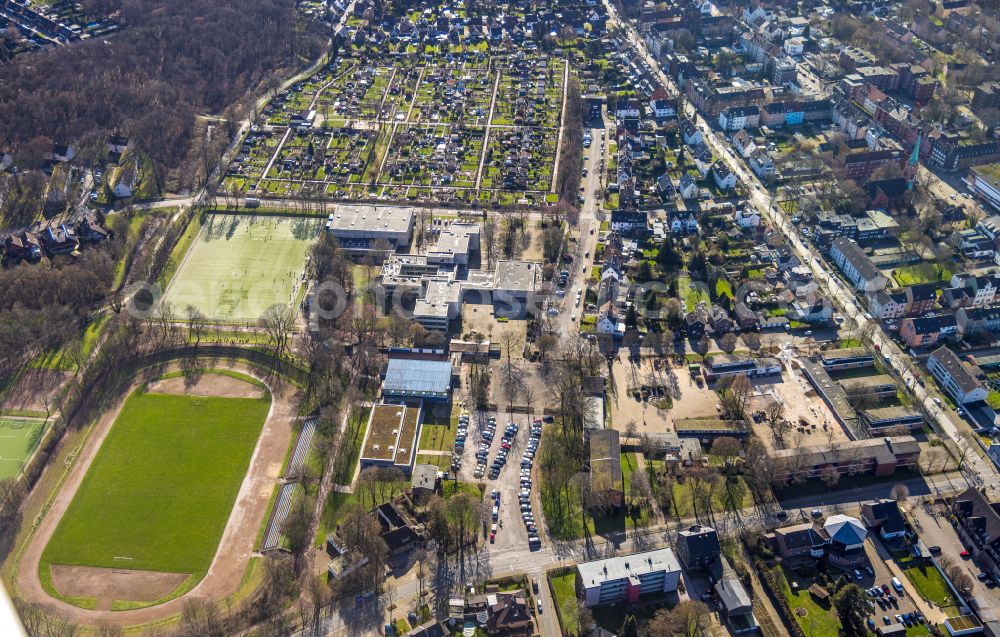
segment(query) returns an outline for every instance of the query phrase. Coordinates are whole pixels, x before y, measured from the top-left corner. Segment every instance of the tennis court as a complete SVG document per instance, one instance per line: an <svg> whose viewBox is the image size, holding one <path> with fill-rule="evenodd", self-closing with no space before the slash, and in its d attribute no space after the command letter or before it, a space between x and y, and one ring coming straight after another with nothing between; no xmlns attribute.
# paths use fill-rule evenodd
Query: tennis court
<svg viewBox="0 0 1000 637"><path fill-rule="evenodd" d="M40 437L44 421L38 420L0 418L0 480L17 475L22 463L30 456Z"/></svg>
<svg viewBox="0 0 1000 637"><path fill-rule="evenodd" d="M324 219L310 218L211 214L207 219L191 249L165 293L164 301L171 304L180 317L188 305L196 307L206 316L216 320L230 322L255 322L270 305L292 305L301 278L309 249L323 228Z"/></svg>

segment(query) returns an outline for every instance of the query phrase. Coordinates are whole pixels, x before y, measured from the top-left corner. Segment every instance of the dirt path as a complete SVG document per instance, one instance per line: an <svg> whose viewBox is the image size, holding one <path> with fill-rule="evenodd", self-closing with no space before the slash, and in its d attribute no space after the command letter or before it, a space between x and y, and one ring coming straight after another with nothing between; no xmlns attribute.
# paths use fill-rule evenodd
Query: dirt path
<svg viewBox="0 0 1000 637"><path fill-rule="evenodd" d="M220 600L236 592L247 569L257 535L263 521L270 495L279 479L280 468L292 437L291 425L296 415L294 395L287 389L271 385L272 403L223 535L207 574L192 590L182 596L156 606L128 611L86 610L52 598L42 587L39 578L39 566L42 553L120 411L125 398L137 387L137 382L103 417L84 445L74 466L21 557L17 577L20 595L28 601L43 603L57 610L73 623L91 625L104 621L123 626L131 626L159 621L179 613L188 598ZM218 367L231 369L266 381L245 365L220 363ZM96 597L102 591L94 590L85 596Z"/></svg>

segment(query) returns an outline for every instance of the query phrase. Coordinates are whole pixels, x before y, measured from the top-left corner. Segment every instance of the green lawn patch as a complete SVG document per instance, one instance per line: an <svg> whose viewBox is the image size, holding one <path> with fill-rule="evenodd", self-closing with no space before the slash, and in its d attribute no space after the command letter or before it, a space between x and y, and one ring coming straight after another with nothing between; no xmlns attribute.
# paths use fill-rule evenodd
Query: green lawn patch
<svg viewBox="0 0 1000 637"><path fill-rule="evenodd" d="M576 635L579 630L577 619L577 600L575 588L575 570L570 568L566 574L550 577L554 602L559 608L559 613L562 623L562 630L564 635Z"/></svg>
<svg viewBox="0 0 1000 637"><path fill-rule="evenodd" d="M893 276L900 286L906 286L924 283L933 283L950 280L953 274L948 268L939 266L938 264L926 262L916 264L899 268L893 271Z"/></svg>
<svg viewBox="0 0 1000 637"><path fill-rule="evenodd" d="M47 570L50 564L77 565L187 573L200 576L207 571L230 513L269 408L270 398L216 398L144 393L139 390L129 397L43 554L40 569Z"/></svg>
<svg viewBox="0 0 1000 637"><path fill-rule="evenodd" d="M916 560L900 560L898 563L921 597L939 606L947 612L949 608L957 610L957 600L951 592L944 578L934 565L928 561Z"/></svg>
<svg viewBox="0 0 1000 637"><path fill-rule="evenodd" d="M442 485L442 498L447 499L460 493L465 493L477 498L482 498L483 494L480 490L477 484L452 480L445 480Z"/></svg>
<svg viewBox="0 0 1000 637"><path fill-rule="evenodd" d="M991 390L988 395L987 399L990 406L995 410L1000 408L1000 392L995 390Z"/></svg>
<svg viewBox="0 0 1000 637"><path fill-rule="evenodd" d="M814 583L811 577L800 576L783 569L784 577L778 577L782 593L786 598L794 616L806 635L813 637L838 637L840 629L840 623L835 611L828 600L820 604L807 590ZM796 582L798 586L797 590L793 592L790 586L790 582Z"/></svg>

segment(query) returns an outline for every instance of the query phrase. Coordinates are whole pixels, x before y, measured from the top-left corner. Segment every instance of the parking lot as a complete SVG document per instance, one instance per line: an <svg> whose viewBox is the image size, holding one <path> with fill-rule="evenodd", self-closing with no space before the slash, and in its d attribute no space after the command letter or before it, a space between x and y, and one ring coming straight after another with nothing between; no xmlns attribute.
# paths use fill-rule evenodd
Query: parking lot
<svg viewBox="0 0 1000 637"><path fill-rule="evenodd" d="M981 605L993 609L1000 609L1000 588L988 586L977 578L981 570L973 560L962 557L962 552L966 550L943 510L943 505L935 504L926 505L922 502L909 507L908 517L924 543L929 547L933 546L940 547L940 555L934 559L947 558L967 572L972 581L973 586L971 596L981 601Z"/></svg>
<svg viewBox="0 0 1000 637"><path fill-rule="evenodd" d="M534 456L542 432L540 419L530 425L526 417L515 417L512 423L498 414L487 412L477 412L469 416L460 416L458 442L466 431L460 457L459 480L473 483L484 482L487 486L487 501L491 509L491 550L530 545L540 546L535 526L539 521L534 516L541 511L532 503L533 485L531 474ZM462 429L467 422L467 430Z"/></svg>
<svg viewBox="0 0 1000 637"><path fill-rule="evenodd" d="M877 604L869 617L875 626L882 626L894 623L905 623L910 614L921 610L915 603L912 588L905 586L905 578L895 580L904 587L902 593L893 583L894 574L875 548L871 538L864 543L869 567L875 575L862 568L862 579L855 581L867 591L877 587L882 595L868 595ZM925 617L923 612L917 617Z"/></svg>

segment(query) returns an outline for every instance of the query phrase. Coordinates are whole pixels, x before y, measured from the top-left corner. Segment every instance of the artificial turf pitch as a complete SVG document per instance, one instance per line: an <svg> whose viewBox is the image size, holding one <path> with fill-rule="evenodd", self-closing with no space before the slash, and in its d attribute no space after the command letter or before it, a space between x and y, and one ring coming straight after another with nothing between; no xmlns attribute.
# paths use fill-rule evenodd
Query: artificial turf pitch
<svg viewBox="0 0 1000 637"><path fill-rule="evenodd" d="M139 391L128 398L42 555L41 569L51 564L109 567L194 574L204 574L210 565L243 480L269 408L270 398L216 398L146 393Z"/></svg>
<svg viewBox="0 0 1000 637"><path fill-rule="evenodd" d="M36 441L35 434L42 426L42 421L0 418L0 479L10 478L17 475L22 463L28 458Z"/></svg>
<svg viewBox="0 0 1000 637"><path fill-rule="evenodd" d="M318 219L267 216L210 214L189 253L165 292L164 299L181 315L189 304L200 310L207 317L221 321L254 322L272 305L291 305L304 266L308 250L322 229L324 220Z"/></svg>

